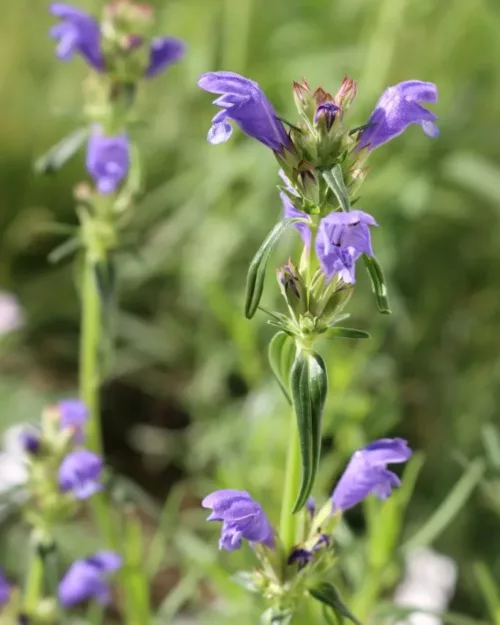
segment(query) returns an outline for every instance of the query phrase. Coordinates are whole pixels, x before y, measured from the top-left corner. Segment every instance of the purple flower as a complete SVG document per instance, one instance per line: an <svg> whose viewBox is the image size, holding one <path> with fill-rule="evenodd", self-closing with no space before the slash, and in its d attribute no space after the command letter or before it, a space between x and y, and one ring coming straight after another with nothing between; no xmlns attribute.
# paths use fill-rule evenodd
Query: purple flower
<svg viewBox="0 0 500 625"><path fill-rule="evenodd" d="M20 433L20 439L21 445L25 452L32 455L36 455L40 450L41 443L40 434L37 432L29 430L26 430Z"/></svg>
<svg viewBox="0 0 500 625"><path fill-rule="evenodd" d="M219 548L231 552L241 547L243 538L252 543L261 543L271 548L275 546L274 531L260 504L254 501L247 492L229 489L216 491L204 498L202 502L202 506L213 510L207 520L212 521L223 521Z"/></svg>
<svg viewBox="0 0 500 625"><path fill-rule="evenodd" d="M103 135L101 129L97 126L95 126L88 142L86 162L86 166L95 183L98 190L101 194L107 194L115 192L119 185L126 176L128 172L130 164L130 149L127 135L124 133L111 137Z"/></svg>
<svg viewBox="0 0 500 625"><path fill-rule="evenodd" d="M159 37L152 40L150 48L149 64L145 74L148 77L153 77L163 71L172 64L182 59L185 52L185 44L180 40L170 37Z"/></svg>
<svg viewBox="0 0 500 625"><path fill-rule="evenodd" d="M411 457L412 453L405 440L398 438L393 439L380 439L355 452L351 458L332 495L332 502L333 510L346 510L361 502L364 498L373 493L382 500L387 499L391 494L393 487L401 486L399 478L387 468L387 464L405 462Z"/></svg>
<svg viewBox="0 0 500 625"><path fill-rule="evenodd" d="M316 251L323 271L328 280L332 279L334 275L338 273L340 277L345 283L350 284L355 282L355 262L362 253L372 256L373 254L369 227L378 225L372 216L360 210L354 210L349 212L332 212L321 220L318 231L316 242Z"/></svg>
<svg viewBox="0 0 500 625"><path fill-rule="evenodd" d="M305 213L295 208L287 193L281 190L280 195L283 208L283 215L285 219L298 217L303 218L307 217ZM305 245L309 248L311 236L309 227L306 223L297 223L293 225L298 230ZM278 173L284 184L288 192L294 196L299 197L288 178L281 168Z"/></svg>
<svg viewBox="0 0 500 625"><path fill-rule="evenodd" d="M8 603L10 597L11 589L10 585L4 576L0 569L0 607Z"/></svg>
<svg viewBox="0 0 500 625"><path fill-rule="evenodd" d="M248 135L256 139L276 152L282 152L284 148L292 148L290 139L282 123L278 118L273 107L258 84L251 80L232 72L220 71L206 73L201 76L198 82L199 87L209 92L221 95L213 103L221 108L212 120L212 124L207 137L210 143L217 144L227 141L232 133L232 127L228 120L233 120Z"/></svg>
<svg viewBox="0 0 500 625"><path fill-rule="evenodd" d="M419 102L434 103L438 100L437 87L434 83L411 80L390 87L385 90L376 105L368 121L367 127L362 132L359 138L358 149L366 147L371 151L401 133L412 123L420 124L425 134L434 138L439 135L439 130L435 122L437 118L435 114L423 107Z"/></svg>
<svg viewBox="0 0 500 625"><path fill-rule="evenodd" d="M88 498L96 492L102 490L103 487L100 481L102 475L103 463L100 457L84 448L70 453L65 457L60 466L59 471L59 486L63 492L72 492L76 499L82 500Z"/></svg>
<svg viewBox="0 0 500 625"><path fill-rule="evenodd" d="M314 118L314 122L317 126L321 118L325 118L326 128L329 132L332 127L338 113L339 113L340 109L335 103L329 101L321 104L317 107L316 112Z"/></svg>
<svg viewBox="0 0 500 625"><path fill-rule="evenodd" d="M306 504L306 508L311 518L315 516L316 505L315 500L313 496L310 496L307 501Z"/></svg>
<svg viewBox="0 0 500 625"><path fill-rule="evenodd" d="M50 7L50 12L61 21L51 28L50 36L58 41L56 52L58 58L64 61L70 60L76 53L80 54L91 66L100 71L105 67L100 45L100 28L98 22L90 15L68 4L62 3L52 3Z"/></svg>
<svg viewBox="0 0 500 625"><path fill-rule="evenodd" d="M110 598L110 589L106 576L115 572L121 567L122 559L117 553L109 551L101 551L83 560L78 560L72 564L59 584L58 589L58 597L61 604L65 607L71 607L81 602L93 599L102 604L108 603Z"/></svg>
<svg viewBox="0 0 500 625"><path fill-rule="evenodd" d="M73 439L76 444L83 444L84 440L84 430L88 417L88 411L84 403L77 399L61 400L58 404L60 423L60 428L64 430L71 430L73 433Z"/></svg>

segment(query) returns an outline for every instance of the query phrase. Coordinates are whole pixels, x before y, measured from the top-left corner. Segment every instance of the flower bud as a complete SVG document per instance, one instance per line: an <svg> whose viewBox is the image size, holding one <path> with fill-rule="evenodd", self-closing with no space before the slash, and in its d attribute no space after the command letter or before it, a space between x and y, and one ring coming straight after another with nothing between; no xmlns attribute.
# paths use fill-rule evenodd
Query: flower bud
<svg viewBox="0 0 500 625"><path fill-rule="evenodd" d="M300 115L304 117L307 120L311 120L316 108L314 96L305 78L303 78L301 83L294 81L293 85L294 99L295 103Z"/></svg>
<svg viewBox="0 0 500 625"><path fill-rule="evenodd" d="M307 308L306 288L301 275L290 259L288 263L277 270L277 277L281 292L293 314L301 314L305 312Z"/></svg>
<svg viewBox="0 0 500 625"><path fill-rule="evenodd" d="M341 111L340 107L331 101L327 101L318 106L314 118L314 124L322 130L329 133L338 115L340 115Z"/></svg>
<svg viewBox="0 0 500 625"><path fill-rule="evenodd" d="M345 76L339 90L335 96L335 101L338 106L344 111L348 109L353 102L356 97L357 91L357 85L356 81L352 80L347 76Z"/></svg>

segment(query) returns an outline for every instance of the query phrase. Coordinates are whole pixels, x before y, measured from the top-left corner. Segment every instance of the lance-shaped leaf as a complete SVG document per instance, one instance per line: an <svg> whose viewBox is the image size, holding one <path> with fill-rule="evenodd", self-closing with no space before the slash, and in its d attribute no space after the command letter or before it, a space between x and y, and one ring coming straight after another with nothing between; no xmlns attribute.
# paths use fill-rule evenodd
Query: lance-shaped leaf
<svg viewBox="0 0 500 625"><path fill-rule="evenodd" d="M34 166L36 172L40 174L46 174L53 173L59 170L69 159L73 157L86 140L89 134L89 129L85 127L76 130L68 135L55 145L45 154L37 159Z"/></svg>
<svg viewBox="0 0 500 625"><path fill-rule="evenodd" d="M282 331L274 335L269 345L268 355L271 368L288 402L292 404L290 393L290 372L295 354L296 349L294 340L290 335Z"/></svg>
<svg viewBox="0 0 500 625"><path fill-rule="evenodd" d="M350 328L336 326L327 329L321 336L325 338L331 339L335 338L346 339L366 339L371 337L367 332L361 330Z"/></svg>
<svg viewBox="0 0 500 625"><path fill-rule="evenodd" d="M327 393L327 375L324 362L320 355L311 352L301 351L297 355L292 367L290 378L290 383L294 409L296 414L299 436L302 465L302 481L293 510L293 514L301 509L305 504L312 490L317 472L320 457L321 443L321 420Z"/></svg>
<svg viewBox="0 0 500 625"><path fill-rule="evenodd" d="M363 253L363 260L371 281L373 291L376 297L377 305L379 312L385 314L390 314L391 312L388 299L387 290L384 274L380 264L374 256L369 256Z"/></svg>
<svg viewBox="0 0 500 625"><path fill-rule="evenodd" d="M340 595L336 588L332 584L325 582L321 582L308 590L312 597L333 609L340 622L342 622L345 617L357 625L361 625L360 621L353 615L345 604L344 604Z"/></svg>
<svg viewBox="0 0 500 625"><path fill-rule="evenodd" d="M341 166L338 164L330 170L322 172L322 175L328 186L332 190L336 197L343 212L347 212L350 211L350 203L348 191L345 185L344 179Z"/></svg>
<svg viewBox="0 0 500 625"><path fill-rule="evenodd" d="M290 218L279 222L271 231L263 243L254 257L250 265L247 276L245 307L245 316L249 319L253 317L259 305L263 290L266 267L269 257L274 246L286 229L291 225L295 223L304 222L306 219L298 218Z"/></svg>

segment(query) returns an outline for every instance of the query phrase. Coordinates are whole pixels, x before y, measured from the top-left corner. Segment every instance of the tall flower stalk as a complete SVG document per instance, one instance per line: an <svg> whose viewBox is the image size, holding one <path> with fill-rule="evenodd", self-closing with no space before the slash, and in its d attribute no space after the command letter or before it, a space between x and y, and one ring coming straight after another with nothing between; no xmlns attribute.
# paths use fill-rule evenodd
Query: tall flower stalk
<svg viewBox="0 0 500 625"><path fill-rule="evenodd" d="M335 527L343 512L372 494L385 500L400 483L399 478L387 468L387 464L406 462L412 453L403 439L381 439L354 453L330 500L317 513L311 496L321 455L322 419L328 391L326 364L315 346L320 338L368 339L367 332L339 325L349 315L343 312L355 289L357 263L361 259L369 274L379 313L390 313L385 276L372 248L371 229L378 225L374 217L358 207L360 187L369 170L366 165L370 152L403 132L411 124L419 124L428 136L437 137L436 115L420 104L437 101L437 89L433 83L411 80L388 88L381 96L366 124L350 125L349 116L358 85L346 76L335 96L320 88L312 91L305 80L294 84L294 97L300 118L296 126L283 122L256 81L225 71L202 74L198 86L218 96L213 103L220 109L214 117L207 138L213 145L229 140L234 124L272 150L280 168L283 216L264 241L249 266L244 314L250 319L260 308L268 315L268 322L278 329L269 346L270 365L292 409L279 532L273 546L243 534L253 546L262 568L247 576L254 590L260 590L271 606L263 616L263 622L290 622L306 598L318 601L334 611L341 622L345 616L356 622L327 574L335 563ZM291 259L277 270L278 285L286 305L286 312L265 310L261 305L267 263L278 238L292 225L302 237L303 251L297 263ZM230 521L241 529L246 521L245 513L233 511ZM209 520L224 520L224 516L211 516Z"/></svg>
<svg viewBox="0 0 500 625"><path fill-rule="evenodd" d="M88 121L86 168L92 180L93 186L81 188L77 194L80 228L79 239L82 252L81 267L81 303L80 374L80 397L88 408L87 441L88 449L103 456L103 442L99 395L112 348L112 310L116 293L116 250L119 244L121 230L133 208L134 197L138 190L131 185L130 178L138 169L139 156L130 137L130 127L137 118L136 95L144 80L156 76L174 62L182 58L185 44L171 37L153 37L151 33L155 18L150 7L127 0L116 0L105 7L101 21L73 6L61 3L51 4L51 13L60 20L50 33L57 42L56 53L61 60L67 61L76 55L85 61L93 73L84 86L84 112ZM94 508L99 525L110 547L115 544L112 521L102 493L94 499ZM141 185L135 176L135 187Z"/></svg>

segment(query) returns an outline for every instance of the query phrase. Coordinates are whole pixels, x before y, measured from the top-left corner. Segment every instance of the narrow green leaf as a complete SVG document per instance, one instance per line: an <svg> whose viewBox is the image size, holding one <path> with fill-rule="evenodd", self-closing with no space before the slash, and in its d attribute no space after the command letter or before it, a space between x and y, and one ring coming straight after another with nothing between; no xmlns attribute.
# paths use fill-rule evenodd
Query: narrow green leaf
<svg viewBox="0 0 500 625"><path fill-rule="evenodd" d="M476 487L480 482L485 470L484 462L479 459L472 462L446 498L422 527L403 546L403 551L408 552L418 547L429 545L435 540L455 517L464 505Z"/></svg>
<svg viewBox="0 0 500 625"><path fill-rule="evenodd" d="M302 466L302 480L299 492L292 513L299 511L305 504L312 490L317 472L320 457L321 441L321 420L327 393L327 376L325 364L320 355L302 351L297 354L291 370L290 383L294 409L296 414L300 443Z"/></svg>
<svg viewBox="0 0 500 625"><path fill-rule="evenodd" d="M336 197L343 212L350 212L350 203L348 191L345 185L344 179L341 166L338 164L330 170L322 172L322 175L328 186L332 190Z"/></svg>
<svg viewBox="0 0 500 625"><path fill-rule="evenodd" d="M371 281L373 291L376 297L377 305L379 312L383 314L390 314L391 312L387 293L387 289L384 274L380 264L374 256L369 256L363 253L363 260Z"/></svg>
<svg viewBox="0 0 500 625"><path fill-rule="evenodd" d="M245 307L245 316L249 319L253 317L259 305L263 291L266 268L268 260L274 246L286 229L292 224L301 222L306 220L300 218L290 218L279 222L271 231L255 255L249 267L247 277Z"/></svg>
<svg viewBox="0 0 500 625"><path fill-rule="evenodd" d="M361 330L349 328L341 327L337 327L328 328L321 336L325 338L332 339L367 339L371 336L366 332Z"/></svg>
<svg viewBox="0 0 500 625"><path fill-rule="evenodd" d="M45 154L37 159L34 166L36 173L41 174L46 174L53 173L60 169L78 150L86 140L89 134L89 129L85 127L76 130L68 135L55 145Z"/></svg>
<svg viewBox="0 0 500 625"><path fill-rule="evenodd" d="M64 258L74 253L81 247L82 243L80 237L73 237L68 239L59 245L51 251L48 257L49 263L54 264L58 263Z"/></svg>
<svg viewBox="0 0 500 625"><path fill-rule="evenodd" d="M360 621L355 617L344 603L337 589L332 584L325 582L321 582L309 589L309 593L317 600L332 608L337 616L346 618L348 619L357 625L361 625Z"/></svg>
<svg viewBox="0 0 500 625"><path fill-rule="evenodd" d="M269 345L268 354L270 365L280 387L289 403L292 404L289 388L290 371L295 353L295 343L292 337L284 332L280 331L274 335Z"/></svg>
<svg viewBox="0 0 500 625"><path fill-rule="evenodd" d="M484 563L480 562L475 562L473 568L475 577L493 623L500 624L500 595L497 589L497 583Z"/></svg>

